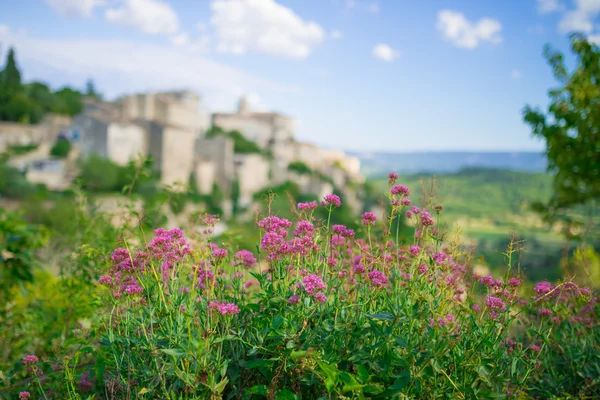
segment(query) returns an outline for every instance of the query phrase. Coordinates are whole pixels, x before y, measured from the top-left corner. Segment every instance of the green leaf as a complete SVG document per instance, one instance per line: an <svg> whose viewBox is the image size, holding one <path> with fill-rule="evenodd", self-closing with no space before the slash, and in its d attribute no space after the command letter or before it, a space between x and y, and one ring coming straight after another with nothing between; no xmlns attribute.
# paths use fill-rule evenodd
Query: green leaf
<svg viewBox="0 0 600 400"><path fill-rule="evenodd" d="M369 374L367 369L362 365L358 365L357 368L358 378L359 376L360 381L364 383L368 381L369 377Z"/></svg>
<svg viewBox="0 0 600 400"><path fill-rule="evenodd" d="M273 317L271 325L272 325L273 329L277 330L278 329L281 327L284 321L284 318L279 314L277 314L277 315Z"/></svg>
<svg viewBox="0 0 600 400"><path fill-rule="evenodd" d="M260 359L256 359L258 360L251 360L246 362L243 366L246 369L251 369L264 367L268 367L270 364L270 362L266 360Z"/></svg>
<svg viewBox="0 0 600 400"><path fill-rule="evenodd" d="M375 397L375 399L387 399L401 393L404 388L410 384L411 378L409 370L404 370L400 375L398 380L394 384L390 386L382 393Z"/></svg>
<svg viewBox="0 0 600 400"><path fill-rule="evenodd" d="M179 357L183 355L184 353L183 351L176 349L158 349L162 352L168 355L174 356L175 357Z"/></svg>
<svg viewBox="0 0 600 400"><path fill-rule="evenodd" d="M290 355L290 358L295 361L296 360L305 356L307 352L308 351L301 350L299 351L292 351Z"/></svg>
<svg viewBox="0 0 600 400"><path fill-rule="evenodd" d="M258 395L267 396L268 392L268 389L266 385L255 385L246 391L247 394L254 394Z"/></svg>
<svg viewBox="0 0 600 400"><path fill-rule="evenodd" d="M138 393L138 395L142 395L150 392L150 390L144 387L144 388L141 389Z"/></svg>
<svg viewBox="0 0 600 400"><path fill-rule="evenodd" d="M374 314L370 314L367 316L373 319L384 320L392 321L395 319L394 315L388 312L379 312Z"/></svg>
<svg viewBox="0 0 600 400"><path fill-rule="evenodd" d="M277 393L275 399L278 400L295 400L297 397L294 393L287 389L283 389Z"/></svg>

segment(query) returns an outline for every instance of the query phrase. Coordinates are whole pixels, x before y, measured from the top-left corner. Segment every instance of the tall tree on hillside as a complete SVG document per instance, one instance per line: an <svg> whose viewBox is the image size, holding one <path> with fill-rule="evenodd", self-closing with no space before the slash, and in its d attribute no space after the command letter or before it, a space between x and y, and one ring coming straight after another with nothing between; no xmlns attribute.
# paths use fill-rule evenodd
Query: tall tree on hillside
<svg viewBox="0 0 600 400"><path fill-rule="evenodd" d="M94 82L91 78L86 83L86 88L85 95L96 99L101 99L101 96L96 90Z"/></svg>
<svg viewBox="0 0 600 400"><path fill-rule="evenodd" d="M0 88L3 93L7 95L13 95L18 92L21 88L21 74L16 63L15 49L12 46L9 50L6 61L5 67L0 74Z"/></svg>
<svg viewBox="0 0 600 400"><path fill-rule="evenodd" d="M576 55L577 65L573 72L569 73L565 65L563 54L554 50L549 46L545 46L544 55L561 87L548 91L551 102L546 113L542 112L539 108L525 107L523 113L525 122L531 126L534 136L544 139L546 143L546 152L549 164L547 169L554 174L553 196L547 204L537 204L537 210L542 211L549 222L561 221L569 225L578 224L572 212L566 211L585 205L588 209L595 210L600 199L600 49L580 34L572 34L571 39L571 50Z"/></svg>

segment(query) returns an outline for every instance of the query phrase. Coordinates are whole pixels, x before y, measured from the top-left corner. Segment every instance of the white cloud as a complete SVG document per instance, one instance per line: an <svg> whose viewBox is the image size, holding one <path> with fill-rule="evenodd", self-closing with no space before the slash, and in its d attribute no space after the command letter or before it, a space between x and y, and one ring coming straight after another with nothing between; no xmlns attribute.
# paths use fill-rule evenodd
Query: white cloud
<svg viewBox="0 0 600 400"><path fill-rule="evenodd" d="M121 7L108 9L105 13L105 17L107 21L120 25L137 29L148 34L175 34L179 28L178 16L168 3L163 2L159 0L125 0Z"/></svg>
<svg viewBox="0 0 600 400"><path fill-rule="evenodd" d="M188 88L197 91L212 109L229 108L243 93L294 93L297 88L281 84L251 75L239 69L209 59L195 51L193 39L187 46L175 47L165 44L158 44L118 39L95 40L89 39L56 39L0 32L0 41L7 46L14 45L18 50L19 63L28 74L27 79L37 79L46 77L50 74L64 83L83 82L92 77L100 89L109 99L124 93Z"/></svg>
<svg viewBox="0 0 600 400"><path fill-rule="evenodd" d="M6 25L0 24L0 35L5 34L11 33L10 32L11 30L10 26Z"/></svg>
<svg viewBox="0 0 600 400"><path fill-rule="evenodd" d="M105 0L45 0L45 2L57 12L64 16L90 16L94 8L105 5Z"/></svg>
<svg viewBox="0 0 600 400"><path fill-rule="evenodd" d="M386 44L377 44L373 49L373 56L384 61L389 62L393 61L399 57L399 52Z"/></svg>
<svg viewBox="0 0 600 400"><path fill-rule="evenodd" d="M511 78L515 80L518 80L522 78L522 73L521 71L517 69L513 69L511 72Z"/></svg>
<svg viewBox="0 0 600 400"><path fill-rule="evenodd" d="M537 0L538 10L538 12L543 14L548 13L550 13L563 10L564 6L557 0Z"/></svg>
<svg viewBox="0 0 600 400"><path fill-rule="evenodd" d="M251 110L260 112L269 110L269 108L263 100L258 94L254 93L250 93L244 96L246 100L248 103Z"/></svg>
<svg viewBox="0 0 600 400"><path fill-rule="evenodd" d="M317 23L304 21L290 9L279 4L274 0L213 0L211 4L212 13L211 22L216 29L217 50L224 53L241 54L253 52L292 58L306 58L310 53L313 46L322 42L325 36L324 31Z"/></svg>
<svg viewBox="0 0 600 400"><path fill-rule="evenodd" d="M596 18L600 12L600 0L575 0L574 2L575 8L568 11L564 14L558 25L559 31L563 33L571 32L575 31L589 34L594 31L594 18Z"/></svg>
<svg viewBox="0 0 600 400"><path fill-rule="evenodd" d="M378 3L376 2L374 2L366 5L366 9L368 12L375 13L379 13L380 9L380 7Z"/></svg>
<svg viewBox="0 0 600 400"><path fill-rule="evenodd" d="M176 46L184 46L190 43L190 36L186 33L181 33L171 37L171 42Z"/></svg>
<svg viewBox="0 0 600 400"><path fill-rule="evenodd" d="M335 30L331 32L330 36L333 40L337 40L343 38L343 32L339 30Z"/></svg>
<svg viewBox="0 0 600 400"><path fill-rule="evenodd" d="M462 13L449 10L443 10L438 13L437 29L442 33L443 38L447 41L460 48L473 49L479 46L482 42L486 42L494 44L500 43L502 40L500 33L502 29L502 25L496 20L489 18L482 18L476 22L469 21Z"/></svg>

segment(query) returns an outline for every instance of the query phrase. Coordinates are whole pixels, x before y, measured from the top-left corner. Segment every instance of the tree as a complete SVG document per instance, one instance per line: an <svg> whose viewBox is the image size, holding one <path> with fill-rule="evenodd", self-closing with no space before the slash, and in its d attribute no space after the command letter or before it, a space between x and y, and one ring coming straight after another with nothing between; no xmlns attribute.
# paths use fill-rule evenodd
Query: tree
<svg viewBox="0 0 600 400"><path fill-rule="evenodd" d="M96 91L95 85L92 79L89 79L86 83L86 90L85 95L99 100L101 99L101 95Z"/></svg>
<svg viewBox="0 0 600 400"><path fill-rule="evenodd" d="M6 64L4 69L0 75L0 91L5 95L13 95L17 93L21 90L22 86L21 81L21 74L16 63L15 49L12 46L8 52Z"/></svg>
<svg viewBox="0 0 600 400"><path fill-rule="evenodd" d="M548 222L555 222L559 219L571 226L578 223L566 210L579 206L594 204L600 197L600 50L597 45L590 43L582 34L572 34L571 39L571 49L577 58L577 65L573 73L568 72L564 62L564 55L547 45L544 51L544 55L553 70L553 74L561 86L549 91L550 103L546 114L539 109L528 106L523 110L524 121L531 126L534 136L545 139L549 172L554 174L553 195L547 204L536 203L536 209L544 214Z"/></svg>
<svg viewBox="0 0 600 400"><path fill-rule="evenodd" d="M50 151L50 155L54 157L61 158L66 158L68 155L71 149L71 143L69 140L65 139L58 139Z"/></svg>

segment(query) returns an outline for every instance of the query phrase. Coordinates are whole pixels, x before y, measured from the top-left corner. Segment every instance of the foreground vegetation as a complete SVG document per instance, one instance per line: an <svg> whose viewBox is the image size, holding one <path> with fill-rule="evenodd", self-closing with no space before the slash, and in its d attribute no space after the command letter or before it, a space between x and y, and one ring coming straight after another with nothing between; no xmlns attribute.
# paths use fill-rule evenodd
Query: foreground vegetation
<svg viewBox="0 0 600 400"><path fill-rule="evenodd" d="M409 188L393 183L387 193L391 213L384 219L364 212L356 230L330 222L342 201L332 194L320 202L298 203L295 222L269 214L257 223L262 236L255 252L211 241L216 216L205 215L197 222L201 229L187 237L180 229L158 229L144 240L137 229L123 231L106 242L90 243L69 255L78 272L65 270L59 278L42 278L19 288L10 284L14 298L2 312L1 340L12 345L4 351L1 395L10 398L168 398L172 399L231 398L470 398L580 396L600 396L600 367L597 292L571 281L526 285L516 262L517 243L513 243L506 253L507 273L503 276L476 276L470 268L470 257L441 225L442 207L431 203L420 210L408 201ZM400 242L397 221L408 214L417 223L409 242ZM26 248L35 248L41 234L13 221L4 231L12 229L32 238ZM22 246L2 250L17 255ZM315 218L318 210L325 210L325 218ZM120 246L109 254L110 241Z"/></svg>

